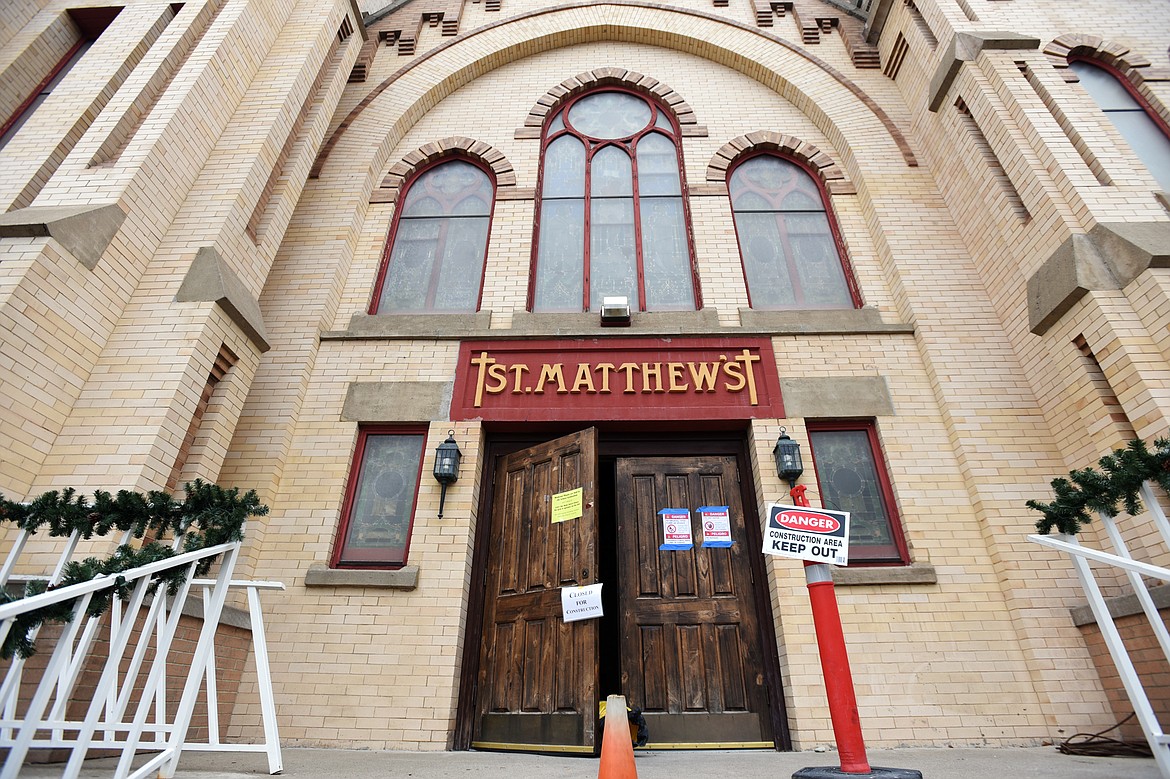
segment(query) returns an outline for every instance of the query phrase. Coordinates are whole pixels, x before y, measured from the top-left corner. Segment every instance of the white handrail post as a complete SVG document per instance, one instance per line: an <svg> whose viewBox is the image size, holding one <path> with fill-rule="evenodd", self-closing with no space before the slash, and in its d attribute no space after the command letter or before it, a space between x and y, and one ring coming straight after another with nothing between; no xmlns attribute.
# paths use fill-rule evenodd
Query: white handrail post
<svg viewBox="0 0 1170 779"><path fill-rule="evenodd" d="M1088 561L1080 554L1070 554L1070 559L1084 590L1099 629L1127 694L1159 767L1162 776L1170 779L1170 750L1161 740L1163 733L1104 598L1100 590ZM1065 535L1060 539L1073 546L1080 546L1075 536Z"/></svg>
<svg viewBox="0 0 1170 779"><path fill-rule="evenodd" d="M255 586L248 586L247 591L252 637L262 715L270 774L280 774L283 770L283 766L276 714L275 701L270 669L265 630L258 591Z"/></svg>
<svg viewBox="0 0 1170 779"><path fill-rule="evenodd" d="M204 673L206 694L205 699L207 708L208 726L208 741L210 745L219 745L219 739L218 696L216 682L216 660L214 641L208 651L207 665ZM207 589L205 586L203 601L203 616L205 625L209 617L208 612L209 606Z"/></svg>
<svg viewBox="0 0 1170 779"><path fill-rule="evenodd" d="M36 725L41 721L54 687L48 683L39 685L30 703L15 740L9 751L0 775L0 779L16 779L37 730ZM62 651L63 647L72 643L81 625L80 615L85 613L94 593L88 593L78 599L73 611L73 619L66 627L56 650L51 656L45 671L45 678L50 679L55 678L62 664L68 662L68 652Z"/></svg>
<svg viewBox="0 0 1170 779"><path fill-rule="evenodd" d="M63 774L64 779L75 779L80 771L106 700L111 690L116 687L121 659L130 639L134 625L152 577L145 575L138 578L124 614L111 636L106 663L82 725L77 734L77 743L72 751ZM117 598L115 580L111 579L111 598Z"/></svg>
<svg viewBox="0 0 1170 779"><path fill-rule="evenodd" d="M215 637L233 571L239 554L240 544L236 543L233 547L223 553L219 572L209 597L210 607L205 612L206 616L174 721L168 748L170 756L159 768L158 779L171 779L174 775L190 723L198 695L200 683L208 656Z"/></svg>
<svg viewBox="0 0 1170 779"><path fill-rule="evenodd" d="M165 690L166 666L170 648L182 614L182 607L189 593L197 563L193 562L187 566L186 576L174 596L175 600L168 619L157 627L156 650L149 674L135 711L135 716L127 735L125 746L115 773L115 777L126 777L153 704L158 728L155 733L155 747L166 721L165 699L161 700ZM158 620L165 614L166 592L157 592L155 603L160 604ZM119 720L129 702L128 698L119 704Z"/></svg>

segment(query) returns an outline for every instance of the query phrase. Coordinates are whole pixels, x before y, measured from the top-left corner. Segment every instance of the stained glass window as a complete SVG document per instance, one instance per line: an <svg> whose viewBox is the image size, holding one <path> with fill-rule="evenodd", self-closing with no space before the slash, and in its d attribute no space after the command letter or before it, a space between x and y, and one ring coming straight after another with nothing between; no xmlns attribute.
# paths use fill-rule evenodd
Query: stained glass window
<svg viewBox="0 0 1170 779"><path fill-rule="evenodd" d="M419 480L425 434L361 430L355 456L355 465L345 503L334 556L335 567L397 567L405 565Z"/></svg>
<svg viewBox="0 0 1170 779"><path fill-rule="evenodd" d="M1069 63L1069 67L1077 74L1081 84L1122 135L1125 140L1145 165L1163 190L1170 191L1170 136L1167 129L1154 116L1123 84L1112 71L1082 60L1076 60Z"/></svg>
<svg viewBox="0 0 1170 779"><path fill-rule="evenodd" d="M370 313L444 312L448 313L473 312L478 310L494 192L492 182L487 173L470 161L453 160L429 168L407 186L389 242Z"/></svg>
<svg viewBox="0 0 1170 779"><path fill-rule="evenodd" d="M729 180L729 190L750 304L753 309L771 310L801 308L853 308L859 303L847 271L819 188L810 175L797 163L771 155L756 155L734 167Z"/></svg>
<svg viewBox="0 0 1170 779"><path fill-rule="evenodd" d="M866 422L829 425L809 425L809 438L823 505L828 509L850 512L849 561L876 562L908 562L892 494L882 461L874 427Z"/></svg>
<svg viewBox="0 0 1170 779"><path fill-rule="evenodd" d="M545 131L534 280L530 298L533 312L598 310L604 296L626 296L633 311L694 310L697 298L686 206L684 201L678 135L670 117L654 103L627 92L609 90L588 93L571 101L554 114Z"/></svg>

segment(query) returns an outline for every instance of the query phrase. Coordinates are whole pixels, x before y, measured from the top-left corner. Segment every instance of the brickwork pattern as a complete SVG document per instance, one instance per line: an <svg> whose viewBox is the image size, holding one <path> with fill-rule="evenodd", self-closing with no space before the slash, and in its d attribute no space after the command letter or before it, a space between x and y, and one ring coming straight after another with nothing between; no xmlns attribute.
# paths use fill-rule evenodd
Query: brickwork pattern
<svg viewBox="0 0 1170 779"><path fill-rule="evenodd" d="M657 90L678 115L700 287L722 337L735 337L748 299L724 179L737 156L756 148L793 153L822 174L865 304L884 325L912 325L913 333L770 331L781 376L884 377L896 413L875 420L913 561L934 567L937 585L873 584L838 590L868 744L1034 744L1072 730L1102 730L1115 716L1088 645L1067 614L1077 600L1067 564L1024 540L1035 518L1022 502L1048 494L1048 480L1122 443L1121 413L1139 436L1165 435L1170 408L1170 269L1152 268L1123 289L1087 294L1041 337L1029 332L1026 282L1064 240L1101 222L1158 223L1169 217L1119 136L1057 64L1075 50L1113 59L1158 107L1170 99L1161 71L1170 28L1144 4L1013 2L894 1L875 52L898 63L894 78L879 71L854 19L811 0L782 4L419 0L339 41L350 3L280 0L189 2L169 20L155 1L131 0L98 43L0 155L0 210L117 204L127 217L91 271L51 237L0 237L0 491L24 498L52 488L158 488L171 476L221 348L239 356L210 397L180 474L258 490L272 512L249 526L241 574L286 581L290 591L265 605L282 736L288 744L437 750L449 747L456 718L486 434L480 422L416 419L428 428L409 563L420 568L415 590L305 587L307 568L329 562L358 430L340 414L353 382L431 382L440 397L456 372L457 337L320 338L366 311L401 183L421 166L452 152L480 157L495 171L498 186L482 298L492 336L507 336L527 299L542 118L572 91L607 82ZM799 564L769 559L768 587L795 746L831 744L832 734ZM54 61L66 0L0 3L0 107ZM200 248L213 246L240 292L257 301L271 350L263 353L220 304L173 302ZM953 35L985 26L1035 36L1045 49L984 52L961 66L938 113L927 108L938 63ZM770 458L781 425L808 449L805 419L754 419L746 428L759 511L784 491ZM440 521L432 456L451 428L465 456ZM244 668L230 735L258 736L255 668ZM1077 338L1094 354L1100 373L1089 375ZM814 468L803 479L819 501ZM1117 400L1102 403L1102 381Z"/></svg>

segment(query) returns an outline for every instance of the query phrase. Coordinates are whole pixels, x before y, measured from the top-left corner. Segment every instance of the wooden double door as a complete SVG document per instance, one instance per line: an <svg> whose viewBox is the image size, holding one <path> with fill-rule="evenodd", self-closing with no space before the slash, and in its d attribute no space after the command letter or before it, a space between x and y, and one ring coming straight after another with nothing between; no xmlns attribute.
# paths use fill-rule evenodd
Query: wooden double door
<svg viewBox="0 0 1170 779"><path fill-rule="evenodd" d="M758 533L749 539L736 456L725 454L687 456L628 455L599 457L597 431L590 429L503 456L496 465L483 583L482 633L470 708L472 747L592 753L595 749L598 701L619 693L645 713L652 745L701 748L787 746L773 641L767 637L771 621L756 588L752 556L759 554ZM606 613L602 618L565 623L562 618L561 588L602 582ZM687 550L660 550L664 533L658 512L663 508L690 509L696 546ZM727 505L734 544L729 548L703 548L698 507ZM552 523L552 495L582 489L581 517Z"/></svg>

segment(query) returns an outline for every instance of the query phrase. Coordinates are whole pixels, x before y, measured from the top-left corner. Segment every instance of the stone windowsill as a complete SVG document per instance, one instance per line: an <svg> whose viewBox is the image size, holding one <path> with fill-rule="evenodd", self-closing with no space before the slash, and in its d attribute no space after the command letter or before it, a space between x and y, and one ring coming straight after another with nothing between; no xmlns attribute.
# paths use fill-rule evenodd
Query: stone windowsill
<svg viewBox="0 0 1170 779"><path fill-rule="evenodd" d="M322 565L314 565L308 570L305 580L305 587L360 587L405 590L413 590L417 588L419 570L418 566L405 566L399 569L393 570L334 569Z"/></svg>
<svg viewBox="0 0 1170 779"><path fill-rule="evenodd" d="M937 577L935 569L932 564L920 562L907 566L885 567L831 567L834 584L840 586L903 584L937 584Z"/></svg>

